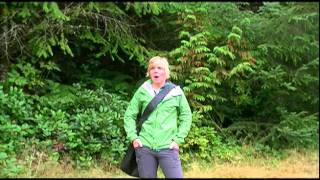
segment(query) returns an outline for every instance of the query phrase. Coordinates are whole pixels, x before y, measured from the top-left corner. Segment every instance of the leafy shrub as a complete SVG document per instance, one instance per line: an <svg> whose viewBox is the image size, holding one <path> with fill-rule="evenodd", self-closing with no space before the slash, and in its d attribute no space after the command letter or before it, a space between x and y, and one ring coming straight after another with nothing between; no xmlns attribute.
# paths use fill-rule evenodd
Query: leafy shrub
<svg viewBox="0 0 320 180"><path fill-rule="evenodd" d="M282 148L315 148L318 146L319 138L319 122L317 114L309 114L304 111L298 113L294 112L289 112L282 108L277 108L281 115L280 118L281 119L280 123L271 128L269 135L260 140L264 142L270 146L277 149Z"/></svg>
<svg viewBox="0 0 320 180"><path fill-rule="evenodd" d="M119 95L107 93L102 87L96 90L89 90L82 87L78 84L71 86L61 86L55 83L51 82L48 89L51 89L51 93L44 96L31 96L24 93L21 88L15 87L10 87L8 93L5 93L0 85L0 105L1 109L0 122L0 130L1 134L0 141L3 147L12 147L3 149L2 153L1 166L6 166L7 169L1 173L9 174L9 162L15 163L9 159L15 157L15 154L20 153L23 147L27 149L37 143L36 151L45 151L48 153L57 153L53 150L60 144L63 148L57 148L60 157L64 155L70 155L79 167L89 167L94 159L102 159L115 164L123 154L125 149L126 142L122 119L127 103ZM43 146L42 148L37 146Z"/></svg>
<svg viewBox="0 0 320 180"><path fill-rule="evenodd" d="M4 149L2 149L3 145L0 145L0 177L13 177L17 176L21 171L22 173L23 168L19 165L17 164L15 156L9 155L5 152L1 151Z"/></svg>
<svg viewBox="0 0 320 180"><path fill-rule="evenodd" d="M17 175L22 170L20 166L16 164L16 151L20 150L21 141L24 141L23 136L28 125L20 122L28 116L30 106L27 105L28 98L24 95L22 91L16 88L10 88L9 93L4 93L2 84L0 87L0 135L0 177L13 177Z"/></svg>
<svg viewBox="0 0 320 180"><path fill-rule="evenodd" d="M62 88L54 87L61 90L56 90L51 94L39 98L40 106L41 108L36 111L35 119L37 119L40 138L46 139L50 138L56 143L62 143L69 154L76 160L76 164L82 166L87 167L91 165L91 160L97 158L101 158L115 164L119 158L123 154L125 147L125 133L124 133L122 116L125 110L127 102L117 95L108 93L102 88L95 90L90 90L82 88L79 84L75 84L72 86Z"/></svg>
<svg viewBox="0 0 320 180"><path fill-rule="evenodd" d="M182 154L181 158L185 163L183 164L188 164L193 158L200 159L209 162L213 160L232 160L234 154L238 151L239 147L231 141L225 142L224 141L221 135L219 135L217 131L212 127L206 126L208 127L199 127L195 125L200 122L198 121L203 121L203 116L197 112L193 112L193 120L190 131L186 139L185 145L184 143L181 148Z"/></svg>

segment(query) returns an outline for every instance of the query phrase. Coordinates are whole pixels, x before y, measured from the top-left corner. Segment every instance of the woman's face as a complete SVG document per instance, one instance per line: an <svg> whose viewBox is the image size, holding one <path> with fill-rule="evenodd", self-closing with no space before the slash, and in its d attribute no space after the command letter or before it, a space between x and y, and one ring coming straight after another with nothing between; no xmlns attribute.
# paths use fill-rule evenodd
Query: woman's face
<svg viewBox="0 0 320 180"><path fill-rule="evenodd" d="M161 64L159 63L154 63L151 67L149 73L150 76L153 83L157 84L161 84L165 82L166 80L166 74L165 70Z"/></svg>

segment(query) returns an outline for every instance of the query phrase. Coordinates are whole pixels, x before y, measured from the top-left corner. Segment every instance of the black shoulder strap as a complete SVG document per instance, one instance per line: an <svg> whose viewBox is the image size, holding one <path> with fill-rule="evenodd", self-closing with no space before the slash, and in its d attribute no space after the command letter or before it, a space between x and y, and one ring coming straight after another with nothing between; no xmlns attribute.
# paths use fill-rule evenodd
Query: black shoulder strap
<svg viewBox="0 0 320 180"><path fill-rule="evenodd" d="M176 87L176 85L170 82L166 84L163 90L160 91L149 103L145 109L141 117L140 118L139 122L137 126L137 133L139 133L141 127L144 121L148 119L148 118L151 113L156 107L170 91L171 90L175 87Z"/></svg>

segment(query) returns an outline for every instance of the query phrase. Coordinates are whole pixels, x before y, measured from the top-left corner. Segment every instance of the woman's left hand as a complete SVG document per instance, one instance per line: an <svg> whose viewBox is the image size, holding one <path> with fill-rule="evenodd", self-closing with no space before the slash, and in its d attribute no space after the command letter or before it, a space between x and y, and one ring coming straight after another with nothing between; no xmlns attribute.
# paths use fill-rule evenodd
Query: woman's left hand
<svg viewBox="0 0 320 180"><path fill-rule="evenodd" d="M174 149L179 150L179 146L175 141L171 141L173 142L171 143L169 148L172 149Z"/></svg>

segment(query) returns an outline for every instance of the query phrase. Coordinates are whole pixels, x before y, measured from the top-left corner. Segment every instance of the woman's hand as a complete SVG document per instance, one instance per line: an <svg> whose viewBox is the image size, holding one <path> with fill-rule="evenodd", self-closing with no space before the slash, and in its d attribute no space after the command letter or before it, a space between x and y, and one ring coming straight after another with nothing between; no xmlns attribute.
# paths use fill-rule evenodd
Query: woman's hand
<svg viewBox="0 0 320 180"><path fill-rule="evenodd" d="M172 149L174 149L179 150L179 146L175 141L171 141L173 142L171 143L169 148Z"/></svg>
<svg viewBox="0 0 320 180"><path fill-rule="evenodd" d="M142 147L143 146L140 140L139 139L135 139L135 141L134 139L132 143L134 148Z"/></svg>

